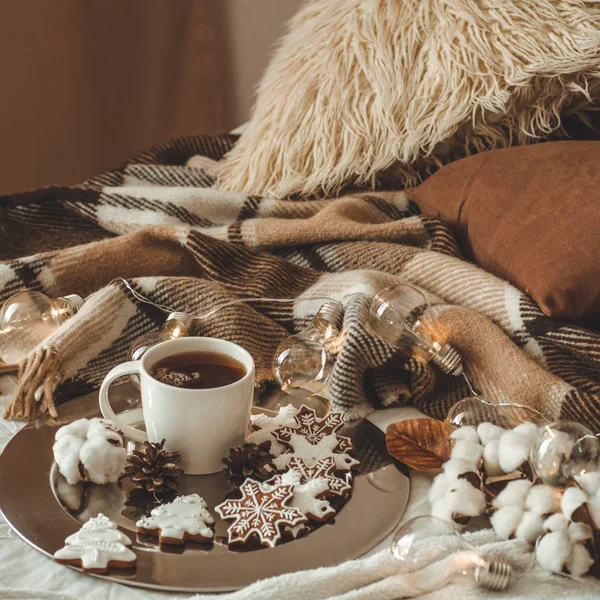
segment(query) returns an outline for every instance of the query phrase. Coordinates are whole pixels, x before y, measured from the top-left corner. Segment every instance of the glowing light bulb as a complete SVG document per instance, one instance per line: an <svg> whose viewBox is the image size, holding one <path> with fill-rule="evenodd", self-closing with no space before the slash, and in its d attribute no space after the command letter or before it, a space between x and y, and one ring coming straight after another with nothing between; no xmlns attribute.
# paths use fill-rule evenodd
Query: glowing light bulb
<svg viewBox="0 0 600 600"><path fill-rule="evenodd" d="M496 555L488 555L468 543L451 523L435 517L427 516L414 518L403 525L394 537L391 547L392 554L400 564L398 574L408 574L420 570L434 563L439 563L438 575L433 579L425 579L420 586L417 577L411 579L411 585L416 587L421 591L431 591L449 583L462 583L496 591L505 590L511 582L513 575L512 565L503 557Z"/></svg>
<svg viewBox="0 0 600 600"><path fill-rule="evenodd" d="M160 330L148 333L135 340L130 349L129 356L129 360L140 360L144 353L150 348L162 342L182 337L187 337L194 317L182 312L172 312L167 318Z"/></svg>
<svg viewBox="0 0 600 600"><path fill-rule="evenodd" d="M385 289L378 293L373 300L370 307L369 324L373 332L383 340L406 354L422 362L432 362L445 374L456 376L462 373L462 360L458 352L450 345L435 339L435 321L424 313L431 306L425 296L418 288L408 284L400 284Z"/></svg>
<svg viewBox="0 0 600 600"><path fill-rule="evenodd" d="M83 298L77 295L69 295L53 299L40 292L32 291L25 291L16 294L7 299L0 314L0 325L2 332L21 331L45 323L59 325L72 316L80 309L84 302Z"/></svg>
<svg viewBox="0 0 600 600"><path fill-rule="evenodd" d="M538 411L525 405L510 403L495 403L480 395L466 396L454 404L449 410L445 422L455 427L472 426L476 427L485 422L509 429L527 421L538 424L547 423L545 417Z"/></svg>
<svg viewBox="0 0 600 600"><path fill-rule="evenodd" d="M343 305L336 301L331 301L322 305L311 324L300 332L285 339L278 348L275 354L273 365L273 371L276 380L283 390L290 388L302 388L316 393L325 385L330 375L334 360L329 348L332 341L341 333L343 317Z"/></svg>
<svg viewBox="0 0 600 600"><path fill-rule="evenodd" d="M590 429L579 423L572 421L556 421L539 428L530 453L530 463L537 477L544 483L552 487L563 488L574 478L589 472L598 471L600 464L600 442Z"/></svg>

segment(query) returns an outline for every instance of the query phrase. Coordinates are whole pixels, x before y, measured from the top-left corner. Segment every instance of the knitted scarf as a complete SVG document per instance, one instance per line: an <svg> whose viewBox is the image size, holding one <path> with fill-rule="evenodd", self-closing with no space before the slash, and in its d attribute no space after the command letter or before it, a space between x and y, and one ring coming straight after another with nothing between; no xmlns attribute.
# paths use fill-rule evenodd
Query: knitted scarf
<svg viewBox="0 0 600 600"><path fill-rule="evenodd" d="M372 296L383 288L405 280L421 288L437 310L437 338L448 341L461 353L469 379L490 401L516 402L534 407L549 418L578 419L600 430L600 335L547 317L527 295L462 259L453 235L441 221L420 215L402 191L351 192L336 198L304 201L249 197L212 188L219 159L233 146L236 136L192 136L165 143L137 155L122 167L77 186L47 188L0 198L0 302L22 290L37 290L54 297L77 293L87 298L79 313L59 326L0 335L0 357L7 363L18 363L18 389L5 417L30 420L46 409L55 415L58 403L97 388L108 371L127 358L130 345L143 334L159 329L166 315L152 305L138 301L119 278L125 278L136 291L160 305L202 317L216 306L241 297L292 298L290 303L265 302L236 304L195 321L192 334L225 338L244 346L256 360L258 386L271 381L273 353L283 338L307 325L326 297L340 300L345 307L343 340L330 379L329 394L332 405L351 421L390 404L411 402L432 416L443 418L452 404L470 393L462 377L444 376L434 367L404 356L375 337L365 325Z"/></svg>

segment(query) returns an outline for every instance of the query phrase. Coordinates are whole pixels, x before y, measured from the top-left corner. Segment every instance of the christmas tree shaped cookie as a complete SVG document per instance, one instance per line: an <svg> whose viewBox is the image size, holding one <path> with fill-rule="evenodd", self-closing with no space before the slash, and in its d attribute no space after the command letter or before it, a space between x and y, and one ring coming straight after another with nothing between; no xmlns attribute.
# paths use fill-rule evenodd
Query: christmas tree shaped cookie
<svg viewBox="0 0 600 600"><path fill-rule="evenodd" d="M154 508L149 516L143 517L136 522L136 532L158 538L160 544L181 545L188 541L192 541L200 543L212 543L214 536L214 519L209 512L205 501L197 494L177 497L173 502Z"/></svg>
<svg viewBox="0 0 600 600"><path fill-rule="evenodd" d="M130 568L135 566L137 559L136 554L128 547L132 543L130 538L117 529L117 525L103 514L99 514L85 523L79 531L66 538L64 547L55 552L54 557L55 561L61 564L81 567L84 572L99 574L106 574L110 568Z"/></svg>

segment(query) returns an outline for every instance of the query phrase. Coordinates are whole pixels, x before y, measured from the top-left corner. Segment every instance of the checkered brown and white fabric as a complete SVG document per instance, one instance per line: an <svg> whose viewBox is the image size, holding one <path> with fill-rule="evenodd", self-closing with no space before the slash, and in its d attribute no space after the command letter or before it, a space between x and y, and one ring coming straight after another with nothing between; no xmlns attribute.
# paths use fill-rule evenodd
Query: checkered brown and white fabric
<svg viewBox="0 0 600 600"><path fill-rule="evenodd" d="M129 346L140 335L158 329L166 317L160 310L135 300L122 283L110 283L120 276L154 302L199 316L214 306L239 297L296 298L289 304L268 302L234 305L196 323L193 334L227 338L248 348L257 363L258 384L270 380L273 353L283 337L307 324L322 302L311 297L331 297L345 304L344 341L332 374L329 391L334 406L352 420L388 404L412 402L433 416L443 417L450 406L469 392L462 378L445 377L426 365L405 358L374 337L365 326L370 298L379 290L404 279L425 290L439 309L438 333L460 350L470 379L489 399L529 404L551 418L575 418L600 430L600 335L545 316L527 295L462 259L450 230L440 221L419 215L402 191L349 193L337 198L308 201L247 197L212 188L216 162L232 147L236 136L192 136L165 143L138 155L122 167L78 186L47 188L0 198L0 301L25 288L42 291L53 297L76 293L88 298L78 315L40 339L31 334L0 336L0 357L7 362L20 361L20 385L6 416L30 420L43 409L54 411L54 403L96 388L110 368L127 358Z"/></svg>

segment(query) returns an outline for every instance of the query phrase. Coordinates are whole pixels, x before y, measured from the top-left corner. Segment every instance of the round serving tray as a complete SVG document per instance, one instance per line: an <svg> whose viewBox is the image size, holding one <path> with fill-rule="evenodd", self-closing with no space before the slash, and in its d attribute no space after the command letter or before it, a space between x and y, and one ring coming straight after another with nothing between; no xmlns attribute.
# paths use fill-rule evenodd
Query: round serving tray
<svg viewBox="0 0 600 600"><path fill-rule="evenodd" d="M81 523L101 512L116 521L121 529L131 537L138 559L136 570L123 571L113 570L103 578L134 586L184 592L215 592L239 589L260 579L294 571L332 565L361 556L387 536L399 522L407 503L410 486L409 478L398 470L387 455L382 432L368 421L343 432L353 438L361 464L354 481L353 494L337 515L334 523L324 525L303 538L268 549L238 552L229 550L224 543L228 524L220 520L213 509L232 488L223 473L205 476L182 476L181 494L198 492L206 501L216 520L215 545L210 549L192 544L170 551L161 551L157 545L136 539L135 519L124 505L125 495L116 485L100 486L90 484L85 492L86 504L78 507L83 489L68 485L53 463L52 444L58 427L79 418L99 416L97 394L93 393L61 405L58 421L45 416L21 430L9 443L0 457L0 511L13 530L28 543L50 557L62 546L66 537L79 529ZM140 422L135 389L129 385L115 386L112 391L113 405L128 414L130 423Z"/></svg>

